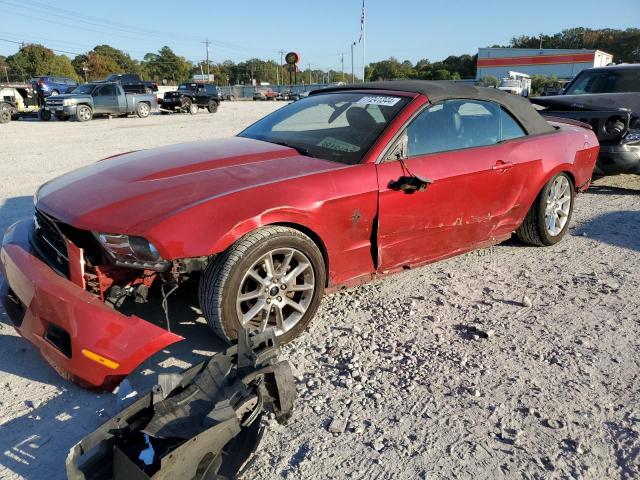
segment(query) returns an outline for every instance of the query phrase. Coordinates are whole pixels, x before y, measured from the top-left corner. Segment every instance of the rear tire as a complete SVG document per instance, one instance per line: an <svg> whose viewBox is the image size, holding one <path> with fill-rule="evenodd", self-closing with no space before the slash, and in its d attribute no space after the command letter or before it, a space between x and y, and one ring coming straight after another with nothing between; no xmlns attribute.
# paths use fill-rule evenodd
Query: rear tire
<svg viewBox="0 0 640 480"><path fill-rule="evenodd" d="M80 122L86 122L91 120L93 115L92 108L87 105L80 105L77 107L76 114L76 120Z"/></svg>
<svg viewBox="0 0 640 480"><path fill-rule="evenodd" d="M525 243L536 246L550 246L559 242L564 236L568 229L573 210L575 195L575 189L572 181L566 173L558 173L545 185L527 214L523 223L516 231L518 238Z"/></svg>
<svg viewBox="0 0 640 480"><path fill-rule="evenodd" d="M149 104L142 102L140 103L139 103L136 109L136 115L140 118L147 118L150 114L150 108Z"/></svg>
<svg viewBox="0 0 640 480"><path fill-rule="evenodd" d="M245 235L209 264L201 277L199 287L199 299L203 314L212 330L223 340L231 342L237 339L237 332L242 326L240 315L248 316L251 322L246 326L255 331L264 329L266 320L266 328L276 327L279 341L283 343L289 342L303 332L316 312L323 294L326 276L324 260L318 246L308 237L298 230L281 226L267 226ZM272 274L267 273L266 257L271 258ZM250 295L255 291L257 295L246 301L240 299L239 295ZM250 313L259 301L262 305L251 318ZM257 277L248 273L256 271L256 267L263 270ZM284 252L291 252L292 256L285 265L286 257ZM302 309L292 308L290 301ZM264 283L252 280L260 277ZM296 274L288 279L286 273ZM305 266L299 273L294 273Z"/></svg>

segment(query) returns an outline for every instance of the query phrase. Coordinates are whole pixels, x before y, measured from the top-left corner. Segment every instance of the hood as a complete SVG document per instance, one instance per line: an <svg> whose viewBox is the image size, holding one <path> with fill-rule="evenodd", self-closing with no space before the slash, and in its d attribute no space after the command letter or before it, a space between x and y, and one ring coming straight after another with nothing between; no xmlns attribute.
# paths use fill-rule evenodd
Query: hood
<svg viewBox="0 0 640 480"><path fill-rule="evenodd" d="M551 109L564 110L612 110L623 108L631 110L633 116L640 116L640 93L631 92L627 93L611 93L595 94L573 95L562 95L539 97L532 98L531 102Z"/></svg>
<svg viewBox="0 0 640 480"><path fill-rule="evenodd" d="M252 139L236 137L228 139L196 142L122 154L71 172L46 183L38 191L37 207L60 221L81 229L114 233L144 233L134 228L141 223L149 224L189 207L243 190L345 167L339 163L302 156L294 149Z"/></svg>
<svg viewBox="0 0 640 480"><path fill-rule="evenodd" d="M92 97L91 95L87 94L79 94L69 93L67 94L62 94L54 96L48 97L45 101L49 102L55 100L76 99L91 99Z"/></svg>

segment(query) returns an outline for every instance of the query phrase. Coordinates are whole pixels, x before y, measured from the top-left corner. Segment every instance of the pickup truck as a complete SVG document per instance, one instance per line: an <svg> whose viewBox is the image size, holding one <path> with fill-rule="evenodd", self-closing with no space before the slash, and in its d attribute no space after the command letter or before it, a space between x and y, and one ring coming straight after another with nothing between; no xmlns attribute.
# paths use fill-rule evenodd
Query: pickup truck
<svg viewBox="0 0 640 480"><path fill-rule="evenodd" d="M139 94L125 93L121 85L114 83L98 82L100 83L87 83L76 88L73 93L47 98L40 115L41 119L47 121L54 115L60 120L67 120L74 117L77 121L84 122L91 120L94 115L113 115L124 117L130 114L135 114L142 119L148 117L151 111L157 108L156 94Z"/></svg>
<svg viewBox="0 0 640 480"><path fill-rule="evenodd" d="M110 74L103 82L114 82L120 84L127 93L154 93L158 91L158 86L157 82L143 80L138 74L131 74L129 73L121 74L115 73L117 74Z"/></svg>

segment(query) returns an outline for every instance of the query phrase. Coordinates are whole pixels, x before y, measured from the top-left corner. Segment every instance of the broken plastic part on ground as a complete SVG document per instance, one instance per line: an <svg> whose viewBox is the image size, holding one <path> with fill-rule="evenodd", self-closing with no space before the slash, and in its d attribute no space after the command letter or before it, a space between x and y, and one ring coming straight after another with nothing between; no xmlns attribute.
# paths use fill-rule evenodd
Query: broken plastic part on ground
<svg viewBox="0 0 640 480"><path fill-rule="evenodd" d="M235 478L249 465L261 439L264 426L262 420L264 413L272 413L281 424L290 417L296 394L291 365L287 360L279 361L279 350L274 332L269 330L251 337L245 329L239 334L238 344L179 374L163 374L159 376L159 383L146 395L119 413L70 449L66 464L68 478L72 480L134 479L222 479Z"/></svg>

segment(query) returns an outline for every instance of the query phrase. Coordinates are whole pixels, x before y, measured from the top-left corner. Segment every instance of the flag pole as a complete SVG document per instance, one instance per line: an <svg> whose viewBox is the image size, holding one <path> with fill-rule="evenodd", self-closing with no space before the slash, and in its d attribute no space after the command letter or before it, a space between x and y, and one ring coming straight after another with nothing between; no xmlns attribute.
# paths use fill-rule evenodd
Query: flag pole
<svg viewBox="0 0 640 480"><path fill-rule="evenodd" d="M366 51L366 19L365 4L364 0L363 0L362 11L362 80L364 84L365 80L365 69L366 61L365 63Z"/></svg>

